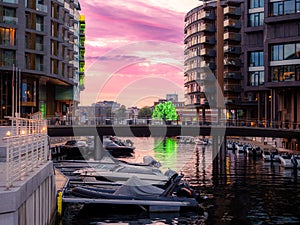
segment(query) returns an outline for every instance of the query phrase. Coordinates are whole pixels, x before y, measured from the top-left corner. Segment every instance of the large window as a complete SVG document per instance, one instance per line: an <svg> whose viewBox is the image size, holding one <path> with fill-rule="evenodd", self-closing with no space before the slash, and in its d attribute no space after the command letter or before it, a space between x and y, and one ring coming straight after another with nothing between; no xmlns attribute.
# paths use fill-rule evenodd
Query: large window
<svg viewBox="0 0 300 225"><path fill-rule="evenodd" d="M250 0L250 5L249 3L250 7L251 8L257 8L264 7L264 0Z"/></svg>
<svg viewBox="0 0 300 225"><path fill-rule="evenodd" d="M293 0L285 0L284 3L284 14L290 14L295 13L295 1Z"/></svg>
<svg viewBox="0 0 300 225"><path fill-rule="evenodd" d="M300 0L296 0L296 13L300 13Z"/></svg>
<svg viewBox="0 0 300 225"><path fill-rule="evenodd" d="M300 59L300 43L293 43L289 44L273 45L271 48L271 60L273 61L277 61L295 59Z"/></svg>
<svg viewBox="0 0 300 225"><path fill-rule="evenodd" d="M23 79L22 82L22 106L36 106L36 82L35 80L27 79Z"/></svg>
<svg viewBox="0 0 300 225"><path fill-rule="evenodd" d="M272 16L276 16L283 15L283 2L281 1L277 2L274 2L270 4L270 12Z"/></svg>
<svg viewBox="0 0 300 225"><path fill-rule="evenodd" d="M0 44L7 46L14 46L15 44L16 33L16 29L12 28L10 28L0 27Z"/></svg>
<svg viewBox="0 0 300 225"><path fill-rule="evenodd" d="M253 27L262 26L264 23L264 12L259 12L257 13L253 13L249 14L249 17L248 26Z"/></svg>
<svg viewBox="0 0 300 225"><path fill-rule="evenodd" d="M256 71L252 72L249 72L249 76L248 83L249 86L259 86L264 85L264 71Z"/></svg>
<svg viewBox="0 0 300 225"><path fill-rule="evenodd" d="M15 62L15 51L11 50L2 49L0 52L0 66L7 67L12 67Z"/></svg>
<svg viewBox="0 0 300 225"><path fill-rule="evenodd" d="M275 66L271 67L271 81L274 82L280 82L300 80L300 65L286 65L282 66Z"/></svg>
<svg viewBox="0 0 300 225"><path fill-rule="evenodd" d="M300 1L298 0L287 0L283 1L276 1L270 2L270 16L276 16L292 14L296 13L300 13Z"/></svg>
<svg viewBox="0 0 300 225"><path fill-rule="evenodd" d="M264 56L263 51L258 51L256 52L250 52L250 56L249 65L251 67L263 66L264 64Z"/></svg>

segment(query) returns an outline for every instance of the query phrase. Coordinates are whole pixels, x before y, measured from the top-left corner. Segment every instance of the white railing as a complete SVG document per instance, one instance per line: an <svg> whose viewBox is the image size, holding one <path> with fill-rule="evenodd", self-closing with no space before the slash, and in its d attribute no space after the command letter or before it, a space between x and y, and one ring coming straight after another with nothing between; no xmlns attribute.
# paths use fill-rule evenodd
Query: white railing
<svg viewBox="0 0 300 225"><path fill-rule="evenodd" d="M12 123L11 129L6 135L4 139L6 143L7 148L6 157L6 186L8 190L11 187L15 181L23 180L26 176L36 168L45 163L48 159L49 148L48 144L47 127L47 121L42 119L41 112L33 115L30 119L26 118L14 117L9 117Z"/></svg>

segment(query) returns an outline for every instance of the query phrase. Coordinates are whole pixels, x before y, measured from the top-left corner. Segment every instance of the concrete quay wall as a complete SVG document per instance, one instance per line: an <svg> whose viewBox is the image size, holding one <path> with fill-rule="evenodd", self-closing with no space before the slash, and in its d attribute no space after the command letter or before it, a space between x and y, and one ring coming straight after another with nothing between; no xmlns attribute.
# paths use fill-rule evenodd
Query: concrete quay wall
<svg viewBox="0 0 300 225"><path fill-rule="evenodd" d="M8 190L5 187L5 163L0 163L0 210L0 225L50 225L55 214L56 210L56 193L55 176L52 162L46 162L45 164L41 165L32 172L21 181L15 182L12 187Z"/></svg>

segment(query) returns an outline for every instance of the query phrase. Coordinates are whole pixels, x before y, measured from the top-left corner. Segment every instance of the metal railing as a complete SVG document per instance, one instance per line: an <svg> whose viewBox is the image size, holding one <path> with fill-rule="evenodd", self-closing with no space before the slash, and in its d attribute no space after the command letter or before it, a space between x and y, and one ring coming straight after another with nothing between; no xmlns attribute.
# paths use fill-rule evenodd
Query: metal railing
<svg viewBox="0 0 300 225"><path fill-rule="evenodd" d="M47 123L44 119L43 121L41 113L38 113L33 115L30 119L26 118L14 117L8 117L11 121L11 130L7 132L6 136L4 139L7 147L6 152L6 186L8 190L12 185L13 187L13 183L17 181L22 180L31 172L36 168L43 164L48 160L49 148L48 144L47 127Z"/></svg>
<svg viewBox="0 0 300 225"><path fill-rule="evenodd" d="M300 123L287 122L277 121L259 120L251 119L253 120L237 119L229 119L217 121L217 119L206 119L205 121L201 120L197 121L197 120L190 121L186 120L182 120L178 119L180 120L171 121L170 124L175 125L180 125L184 126L195 125L212 126L210 125L219 126L238 127L258 127L263 128L286 129L300 129ZM60 117L57 124L55 117L47 118L48 125L81 125L124 125L165 125L164 121L155 119L147 118L139 118L109 117L86 117L83 121L81 117Z"/></svg>

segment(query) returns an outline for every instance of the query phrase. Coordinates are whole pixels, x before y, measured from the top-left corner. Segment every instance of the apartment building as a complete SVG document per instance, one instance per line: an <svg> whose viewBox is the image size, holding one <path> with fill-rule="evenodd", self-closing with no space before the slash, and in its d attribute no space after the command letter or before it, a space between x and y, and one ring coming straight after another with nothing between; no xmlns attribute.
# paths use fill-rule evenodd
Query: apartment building
<svg viewBox="0 0 300 225"><path fill-rule="evenodd" d="M23 116L38 111L42 111L44 116L50 116L57 112L61 114L71 114L80 99L79 92L83 88L84 68L84 41L84 32L81 28L85 18L80 16L80 5L78 0L0 0L0 91L1 105L0 118L3 123L6 116L10 116L16 112Z"/></svg>
<svg viewBox="0 0 300 225"><path fill-rule="evenodd" d="M193 9L186 14L184 31L185 35L184 44L185 42L185 69L184 67L186 107L191 108L195 108L199 117L199 121L205 122L208 113L212 115L211 107L211 103L215 101L208 101L207 97L213 89L209 89L209 83L211 79L210 74L215 76L215 79L220 83L220 88L223 92L225 100L225 104L229 112L237 112L241 107L241 99L243 87L241 72L242 70L242 65L241 61L242 57L241 42L242 20L241 5L242 1L221 1L218 8L218 1L204 1L203 4ZM211 73L206 73L208 68ZM219 7L222 11L217 11Z"/></svg>

